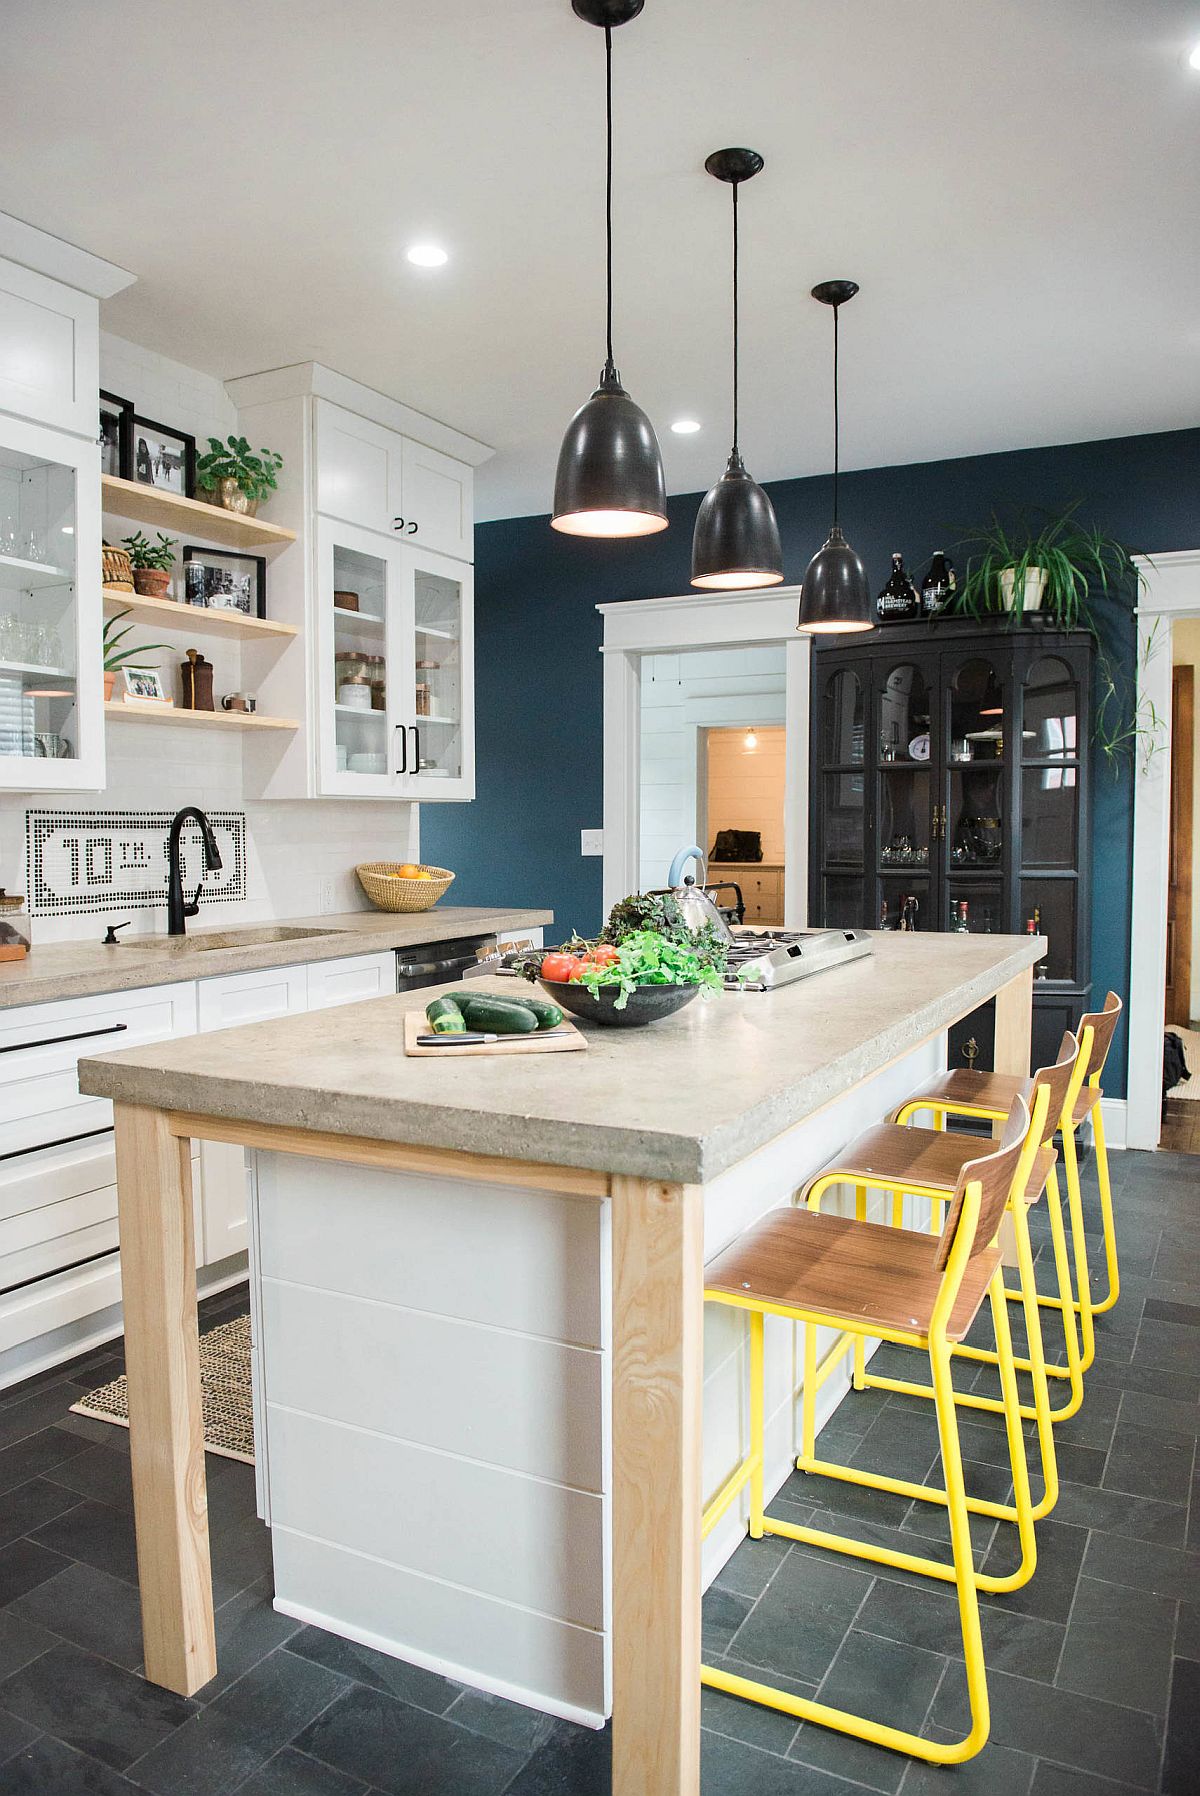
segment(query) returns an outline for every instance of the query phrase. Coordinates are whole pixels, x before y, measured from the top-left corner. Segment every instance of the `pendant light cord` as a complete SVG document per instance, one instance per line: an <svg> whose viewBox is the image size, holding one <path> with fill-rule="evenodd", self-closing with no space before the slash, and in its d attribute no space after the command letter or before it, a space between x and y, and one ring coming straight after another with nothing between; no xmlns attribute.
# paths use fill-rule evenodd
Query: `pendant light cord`
<svg viewBox="0 0 1200 1796"><path fill-rule="evenodd" d="M613 368L613 236L612 213L613 187L613 116L612 93L612 28L605 25L606 62L606 317L607 369Z"/></svg>
<svg viewBox="0 0 1200 1796"><path fill-rule="evenodd" d="M835 304L833 308L834 344L833 369L833 404L835 433L833 479L833 525L837 526L839 521L838 498L840 447L839 386L839 307Z"/></svg>
<svg viewBox="0 0 1200 1796"><path fill-rule="evenodd" d="M732 183L733 222L732 229L733 319L733 383L732 388L733 408L733 437L732 452L734 456L739 455L739 248L738 221L738 196L739 184L735 179Z"/></svg>

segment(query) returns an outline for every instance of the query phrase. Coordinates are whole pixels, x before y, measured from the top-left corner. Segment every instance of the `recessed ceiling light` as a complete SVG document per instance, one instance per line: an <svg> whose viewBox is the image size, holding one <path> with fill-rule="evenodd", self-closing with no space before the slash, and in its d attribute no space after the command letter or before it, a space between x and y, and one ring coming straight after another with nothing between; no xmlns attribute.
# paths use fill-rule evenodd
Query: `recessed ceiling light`
<svg viewBox="0 0 1200 1796"><path fill-rule="evenodd" d="M691 418L682 418L672 423L670 427L673 433L681 435L690 435L700 431L701 425L699 421Z"/></svg>
<svg viewBox="0 0 1200 1796"><path fill-rule="evenodd" d="M445 265L448 260L448 253L438 245L430 243L420 243L410 246L406 253L410 263L420 267L433 268Z"/></svg>
<svg viewBox="0 0 1200 1796"><path fill-rule="evenodd" d="M1200 70L1200 44L1197 44L1192 50L1188 58L1189 66L1195 70Z"/></svg>

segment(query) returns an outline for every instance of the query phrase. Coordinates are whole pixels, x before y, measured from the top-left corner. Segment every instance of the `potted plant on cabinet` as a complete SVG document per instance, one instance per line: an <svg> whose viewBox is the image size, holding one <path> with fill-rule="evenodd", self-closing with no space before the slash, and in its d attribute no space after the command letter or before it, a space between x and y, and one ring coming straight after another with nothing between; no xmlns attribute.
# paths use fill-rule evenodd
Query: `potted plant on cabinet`
<svg viewBox="0 0 1200 1796"><path fill-rule="evenodd" d="M258 506L277 486L277 475L283 464L281 455L264 448L254 453L245 437L230 435L224 443L210 436L208 451L196 460L196 482L210 502L242 515L255 516Z"/></svg>
<svg viewBox="0 0 1200 1796"><path fill-rule="evenodd" d="M1050 617L1059 629L1094 628L1089 612L1089 596L1095 591L1107 597L1111 590L1140 577L1129 550L1115 538L1077 521L1078 503L1059 514L1046 514L1042 524L1023 522L1009 529L994 515L987 526L971 533L962 546L971 549L956 611L978 617L1003 612L1017 622L1027 613L1039 612Z"/></svg>
<svg viewBox="0 0 1200 1796"><path fill-rule="evenodd" d="M169 587L177 540L157 531L157 542L153 543L140 531L122 540L129 554L135 591L142 596L160 598L165 596Z"/></svg>
<svg viewBox="0 0 1200 1796"><path fill-rule="evenodd" d="M106 702L111 700L117 675L124 666L140 667L145 665L144 657L147 653L168 649L166 644L141 644L123 649L121 645L132 629L131 625L119 630L115 627L132 614L128 608L115 613L104 621L102 638L104 681L104 697Z"/></svg>

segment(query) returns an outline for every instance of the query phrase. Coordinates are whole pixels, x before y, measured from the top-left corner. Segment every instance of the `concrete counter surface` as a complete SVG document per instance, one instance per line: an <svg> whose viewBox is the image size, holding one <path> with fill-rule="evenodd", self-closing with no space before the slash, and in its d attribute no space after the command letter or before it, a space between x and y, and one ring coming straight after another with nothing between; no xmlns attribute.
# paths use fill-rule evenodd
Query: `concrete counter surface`
<svg viewBox="0 0 1200 1796"><path fill-rule="evenodd" d="M409 1059L403 1052L403 1012L425 1006L437 988L80 1060L81 1090L123 1102L253 1123L319 1131L685 1183L707 1182L916 1046L941 1032L1033 967L1046 950L1042 938L878 933L874 954L773 992L703 995L675 1016L635 1031L584 1023L589 1051L568 1055ZM513 981L493 978L479 987L515 996Z"/></svg>
<svg viewBox="0 0 1200 1796"><path fill-rule="evenodd" d="M548 925L554 920L552 910L437 905L430 911L414 914L368 911L259 920L242 924L189 928L187 939L203 941L206 934L220 937L274 928L315 932L295 939L262 943L237 943L209 950L173 948L171 938L155 935L130 936L115 947L101 945L102 919L96 919L96 940L36 944L26 960L0 963L0 1010L30 1004L147 987L266 968L342 958L474 936L506 936Z"/></svg>

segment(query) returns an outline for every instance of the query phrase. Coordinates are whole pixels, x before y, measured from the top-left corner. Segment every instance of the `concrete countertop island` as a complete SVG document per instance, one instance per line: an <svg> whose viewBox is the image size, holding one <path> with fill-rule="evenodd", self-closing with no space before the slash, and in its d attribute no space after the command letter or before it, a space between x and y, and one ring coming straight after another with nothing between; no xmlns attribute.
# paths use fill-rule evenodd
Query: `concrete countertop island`
<svg viewBox="0 0 1200 1796"><path fill-rule="evenodd" d="M1045 951L1040 937L879 935L873 955L774 992L718 994L642 1031L588 1027L585 1054L406 1060L402 1018L429 990L80 1061L81 1089L114 1099L134 1481L147 1677L189 1695L215 1672L197 1345L189 1138L234 1142L250 1150L256 1447L263 1517L271 1524L277 1608L475 1686L596 1725L613 1715L613 1796L698 1796L700 1592L745 1531L734 1507L701 1548L700 1509L741 1457L744 1364L738 1312L704 1315L703 1262L793 1191L857 1130L878 1120L944 1062L947 1027L995 997L997 1069L1028 1072L1033 965ZM776 1489L794 1464L796 1347L790 1322L768 1331L767 1484ZM818 1395L828 1412L845 1392L832 1377Z"/></svg>

